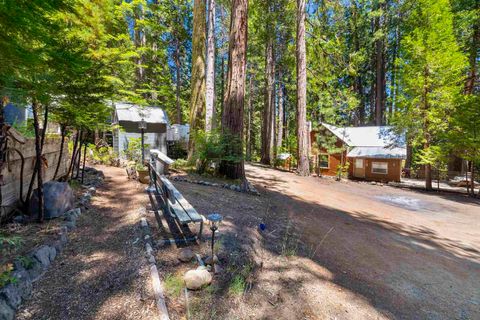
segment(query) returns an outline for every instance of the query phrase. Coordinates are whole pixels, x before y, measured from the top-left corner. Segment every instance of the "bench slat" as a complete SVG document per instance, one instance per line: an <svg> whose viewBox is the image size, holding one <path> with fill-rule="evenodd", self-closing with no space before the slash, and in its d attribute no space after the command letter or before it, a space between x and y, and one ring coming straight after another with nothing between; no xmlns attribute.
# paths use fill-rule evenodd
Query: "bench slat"
<svg viewBox="0 0 480 320"><path fill-rule="evenodd" d="M160 178L162 182L171 192L175 198L176 202L176 204L178 203L185 211L193 222L199 222L203 221L203 219L198 213L173 185L166 177L162 176L160 176Z"/></svg>
<svg viewBox="0 0 480 320"><path fill-rule="evenodd" d="M177 202L173 203L168 199L167 199L169 206L174 212L179 222L183 224L191 222L191 218L187 215L182 206Z"/></svg>

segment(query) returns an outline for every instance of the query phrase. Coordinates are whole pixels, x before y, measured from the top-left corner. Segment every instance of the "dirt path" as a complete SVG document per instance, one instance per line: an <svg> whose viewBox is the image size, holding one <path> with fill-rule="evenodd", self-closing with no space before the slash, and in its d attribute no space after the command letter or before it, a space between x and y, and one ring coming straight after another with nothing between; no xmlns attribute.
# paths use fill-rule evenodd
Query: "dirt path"
<svg viewBox="0 0 480 320"><path fill-rule="evenodd" d="M55 260L46 273L34 286L32 297L22 306L16 319L154 319L156 311L150 290L149 273L143 253L141 240L135 241L140 235L138 228L139 214L137 210L148 202L144 192L144 186L131 181L127 181L124 169L109 167L96 167L105 173L105 184L97 190L97 195L93 198L91 209L81 216L76 230L70 234L69 242L59 258Z"/></svg>
<svg viewBox="0 0 480 320"><path fill-rule="evenodd" d="M289 173L248 165L247 170L249 178L266 193L277 210L286 210L290 219L300 232L301 240L308 246L315 247L329 230L333 228L327 239L311 259L328 273L328 283L312 282L304 286L313 304L316 299L324 299L324 303L316 303L317 309L329 308L329 304L347 303L340 294L328 289L331 284L356 296L390 317L410 319L414 318L443 319L477 319L480 312L480 202L471 202L468 197L458 196L429 194L353 182L342 183L310 177L305 178Z"/></svg>
<svg viewBox="0 0 480 320"><path fill-rule="evenodd" d="M249 293L240 299L226 295L220 288L206 304L213 303L217 308L217 319L463 319L478 319L480 310L480 203L471 201L468 197L443 194L415 192L391 187L352 182L341 183L326 179L300 176L255 165L246 165L246 173L262 195L258 197L222 189L182 182L175 182L176 187L200 213L221 212L225 218L219 236L225 249L223 256L229 262L237 253L249 253L255 259L261 259L264 265L254 272L254 284ZM257 230L260 222L266 222L267 228L262 239Z"/></svg>

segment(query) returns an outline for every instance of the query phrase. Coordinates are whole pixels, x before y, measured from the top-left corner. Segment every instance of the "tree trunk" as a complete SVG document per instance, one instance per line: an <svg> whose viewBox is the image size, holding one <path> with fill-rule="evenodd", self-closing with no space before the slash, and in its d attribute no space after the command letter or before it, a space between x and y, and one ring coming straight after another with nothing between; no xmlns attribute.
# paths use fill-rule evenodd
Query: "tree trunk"
<svg viewBox="0 0 480 320"><path fill-rule="evenodd" d="M83 185L84 181L85 167L86 161L87 145L86 141L84 144L83 160L82 171L81 182Z"/></svg>
<svg viewBox="0 0 480 320"><path fill-rule="evenodd" d="M310 174L309 170L307 126L306 119L306 97L307 89L306 60L306 45L305 32L306 0L297 0L297 21L296 44L296 53L297 59L296 63L297 77L297 142L298 175L306 176Z"/></svg>
<svg viewBox="0 0 480 320"><path fill-rule="evenodd" d="M176 70L176 122L179 124L183 123L182 122L182 113L180 101L181 79L181 72L180 51L180 46L178 38L176 38L175 41L175 50L173 56L174 61Z"/></svg>
<svg viewBox="0 0 480 320"><path fill-rule="evenodd" d="M395 31L395 38L392 56L391 69L392 67L391 76L390 91L391 97L389 105L388 114L388 123L390 124L393 114L395 108L397 89L396 79L397 73L397 68L396 63L398 56L399 51L400 53L400 34L399 27L397 24Z"/></svg>
<svg viewBox="0 0 480 320"><path fill-rule="evenodd" d="M245 90L246 63L248 16L248 0L232 0L232 6L230 26L229 47L229 54L227 80L222 121L222 132L238 140L230 146L230 154L235 157L238 157L238 161L222 161L220 169L222 173L231 179L240 179L244 180L241 186L245 187L245 177L242 140L243 134L243 118L244 112Z"/></svg>
<svg viewBox="0 0 480 320"><path fill-rule="evenodd" d="M208 26L207 30L208 32L207 43L206 82L206 112L205 131L210 132L213 127L215 104L214 106L215 98L215 0L208 0Z"/></svg>
<svg viewBox="0 0 480 320"><path fill-rule="evenodd" d="M35 170L37 178L37 186L38 208L38 214L37 219L39 223L44 221L43 189L42 170L43 167L42 162L42 139L39 126L38 110L39 106L38 103L34 102L32 108L33 114L33 118L35 134L35 151L36 157L35 166ZM47 128L43 128L44 132Z"/></svg>
<svg viewBox="0 0 480 320"><path fill-rule="evenodd" d="M424 75L424 87L422 100L423 104L423 125L424 145L424 149L427 150L430 146L431 139L430 132L428 117L429 103L428 99L429 87L428 85L429 73L427 66L425 66ZM425 167L425 184L426 190L432 190L432 180L431 165L427 164Z"/></svg>
<svg viewBox="0 0 480 320"><path fill-rule="evenodd" d="M383 37L382 37L375 40L375 65L376 73L375 96L375 125L380 126L384 123L383 119L385 106L385 63L384 52L385 46ZM379 31L383 29L384 17L385 12L380 16L376 17L375 22L375 31ZM385 2L381 2L379 6L379 10L385 10Z"/></svg>
<svg viewBox="0 0 480 320"><path fill-rule="evenodd" d="M68 170L66 176L68 181L68 178L73 171L74 169L74 165L76 160L77 150L79 139L80 134L81 136L81 130L77 130L77 132L75 138L71 159Z"/></svg>
<svg viewBox="0 0 480 320"><path fill-rule="evenodd" d="M467 79L465 85L465 94L472 94L474 90L477 77L477 65L478 49L480 42L480 23L478 18L473 26L474 30L472 37L471 44L469 50L469 66L470 66Z"/></svg>
<svg viewBox="0 0 480 320"><path fill-rule="evenodd" d="M274 159L273 151L274 133L275 135L274 128L275 117L274 106L274 99L275 73L274 44L274 40L273 36L269 34L267 39L265 61L265 97L263 114L262 137L262 143L261 162L264 164L270 165Z"/></svg>
<svg viewBox="0 0 480 320"><path fill-rule="evenodd" d="M139 21L142 21L144 17L144 8L140 4L140 8L135 8L135 23L134 40L136 49L139 54L136 60L136 87L141 89L144 79L144 70L143 65L144 61L144 57L142 49L146 44L146 36L145 31L140 25Z"/></svg>
<svg viewBox="0 0 480 320"><path fill-rule="evenodd" d="M248 109L247 118L246 139L246 160L249 161L251 160L252 148L251 134L252 114L252 105L253 83L253 74L251 74L249 80L248 98L247 101L247 111Z"/></svg>
<svg viewBox="0 0 480 320"><path fill-rule="evenodd" d="M61 164L63 153L65 139L66 133L66 127L65 125L61 125L61 138L60 151L58 160L55 172L53 178L53 180L55 180L58 174L59 169ZM98 132L96 129L95 134L96 132L96 139L98 136Z"/></svg>
<svg viewBox="0 0 480 320"><path fill-rule="evenodd" d="M36 156L34 168L27 193L25 202L28 203L33 191L33 187L39 171L37 165L39 161L40 163L40 168L41 166L41 158L37 157ZM46 134L46 130L48 122L48 117L49 109L47 105L45 107L43 127L43 132L42 130L41 135L40 137L39 135L40 146L40 156L41 156L45 139ZM41 106L37 103L39 102L34 102L32 106L32 112L35 108L37 113L36 115L37 117L37 127L38 125L38 109ZM39 134L40 135L40 130L38 127ZM34 125L35 127L35 122ZM42 178L41 176L40 179ZM37 181L38 183L38 178Z"/></svg>
<svg viewBox="0 0 480 320"><path fill-rule="evenodd" d="M282 70L279 70L278 77L279 82L278 83L278 117L277 124L276 128L277 130L276 149L277 153L281 150L282 146L283 134L284 109L284 104L283 83L283 74Z"/></svg>
<svg viewBox="0 0 480 320"><path fill-rule="evenodd" d="M206 29L206 6L204 0L194 0L193 24L192 59L192 66L191 81L192 91L190 107L190 134L188 155L188 159L191 161L195 151L195 136L200 130L204 129L205 109L205 73Z"/></svg>

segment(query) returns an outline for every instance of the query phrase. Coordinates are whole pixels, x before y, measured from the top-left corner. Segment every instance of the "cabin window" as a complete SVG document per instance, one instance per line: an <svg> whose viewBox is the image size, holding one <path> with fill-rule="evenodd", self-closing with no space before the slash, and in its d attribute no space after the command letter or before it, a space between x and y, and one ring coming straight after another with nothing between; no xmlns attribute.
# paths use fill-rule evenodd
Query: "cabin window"
<svg viewBox="0 0 480 320"><path fill-rule="evenodd" d="M381 174L388 174L388 163L386 162L372 162L372 173Z"/></svg>
<svg viewBox="0 0 480 320"><path fill-rule="evenodd" d="M324 169L329 169L329 155L327 154L319 154L319 168Z"/></svg>

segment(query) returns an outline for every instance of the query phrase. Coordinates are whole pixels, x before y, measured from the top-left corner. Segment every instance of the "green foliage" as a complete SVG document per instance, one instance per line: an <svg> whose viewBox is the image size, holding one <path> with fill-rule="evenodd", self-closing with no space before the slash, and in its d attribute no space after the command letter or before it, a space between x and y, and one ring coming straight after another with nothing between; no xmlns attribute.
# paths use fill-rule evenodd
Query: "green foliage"
<svg viewBox="0 0 480 320"><path fill-rule="evenodd" d="M197 132L194 138L196 142L196 148L194 157L197 163L197 169L198 173L202 174L207 171L209 165L213 165L217 169L221 161L237 162L242 160L242 157L237 155L235 151L242 142L237 136L225 133L218 130L214 130L209 133L201 132Z"/></svg>
<svg viewBox="0 0 480 320"><path fill-rule="evenodd" d="M168 294L174 298L176 298L180 296L182 292L182 290L184 286L184 282L181 276L179 275L168 273L166 275L164 280L165 288Z"/></svg>
<svg viewBox="0 0 480 320"><path fill-rule="evenodd" d="M236 274L232 279L229 285L229 289L228 290L230 294L235 295L242 295L245 290L246 286L246 282L244 277L240 274Z"/></svg>
<svg viewBox="0 0 480 320"><path fill-rule="evenodd" d="M10 283L14 283L18 280L13 276L12 275L13 269L13 265L11 264L6 264L4 265L0 265L0 288Z"/></svg>
<svg viewBox="0 0 480 320"><path fill-rule="evenodd" d="M130 138L128 144L127 148L124 152L127 159L141 165L142 155L142 148L141 139L140 137L138 138ZM148 150L150 146L148 144L144 144L145 151L146 150Z"/></svg>
<svg viewBox="0 0 480 320"><path fill-rule="evenodd" d="M34 259L28 256L22 256L18 258L18 259L24 268L27 269L27 270L32 268L34 264Z"/></svg>
<svg viewBox="0 0 480 320"><path fill-rule="evenodd" d="M12 127L25 137L28 138L34 138L35 136L34 128L32 122L30 121L25 121L21 123L15 122L12 125Z"/></svg>
<svg viewBox="0 0 480 320"><path fill-rule="evenodd" d="M408 137L414 146L421 146L433 143L437 140L439 133L444 132L448 127L450 115L454 112L457 99L463 87L462 82L466 64L465 58L460 50L453 33L453 18L449 0L424 0L415 2L409 18L408 28L401 43L402 55L399 61L399 80L402 91L398 101L398 110L394 119L396 127L408 131Z"/></svg>
<svg viewBox="0 0 480 320"><path fill-rule="evenodd" d="M339 164L336 169L337 179L347 178L348 176L349 169L350 165L350 162L346 161L345 161L344 165Z"/></svg>
<svg viewBox="0 0 480 320"><path fill-rule="evenodd" d="M188 165L188 161L184 159L176 159L172 165L170 167L174 169L185 169Z"/></svg>
<svg viewBox="0 0 480 320"><path fill-rule="evenodd" d="M19 247L23 245L24 242L22 238L18 236L8 236L0 233L0 258L6 254ZM13 265L10 263L6 263L0 259L0 288L10 283L13 283L17 280L12 276L13 269Z"/></svg>
<svg viewBox="0 0 480 320"><path fill-rule="evenodd" d="M87 153L89 157L92 162L101 164L106 165L113 165L117 162L118 156L115 152L114 152L112 147L103 146L97 147L97 146L93 144L89 144L88 147Z"/></svg>

